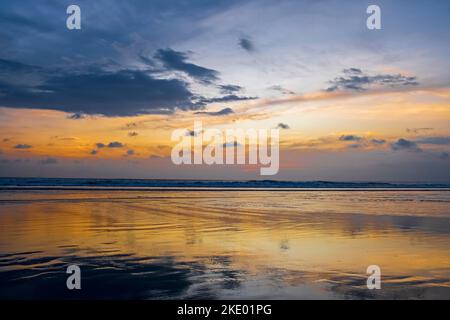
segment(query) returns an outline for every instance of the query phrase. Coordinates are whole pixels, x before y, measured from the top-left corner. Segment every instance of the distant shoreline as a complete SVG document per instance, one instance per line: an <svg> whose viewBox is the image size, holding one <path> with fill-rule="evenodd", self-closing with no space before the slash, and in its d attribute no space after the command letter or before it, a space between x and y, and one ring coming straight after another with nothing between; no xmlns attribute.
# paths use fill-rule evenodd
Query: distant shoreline
<svg viewBox="0 0 450 320"><path fill-rule="evenodd" d="M109 190L136 190L140 191L149 190L196 190L200 191L209 190L257 190L261 189L268 190L314 190L318 189L325 190L334 190L338 189L347 190L386 190L393 189L397 190L401 189L408 190L418 189L423 190L434 189L450 189L450 183L394 183L372 182L344 182L322 181L287 181L265 180L234 181L230 180L169 180L147 179L108 179L52 178L0 178L0 190Z"/></svg>

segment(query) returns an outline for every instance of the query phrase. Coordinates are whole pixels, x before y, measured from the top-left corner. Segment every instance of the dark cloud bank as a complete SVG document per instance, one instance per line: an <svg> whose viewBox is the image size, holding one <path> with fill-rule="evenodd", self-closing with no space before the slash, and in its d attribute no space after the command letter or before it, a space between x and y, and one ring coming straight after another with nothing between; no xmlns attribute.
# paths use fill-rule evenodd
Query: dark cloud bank
<svg viewBox="0 0 450 320"><path fill-rule="evenodd" d="M188 62L188 54L170 49L158 49L153 57L145 59L149 69L140 70L136 69L122 69L114 71L105 70L99 67L93 66L75 72L62 69L46 69L10 60L0 59L0 106L19 108L51 109L72 113L68 118L76 120L81 119L88 115L121 116L130 116L142 114L169 114L179 110L204 110L208 104L254 99L257 97L239 96L235 94L241 87L234 85L215 84L219 81L219 72ZM225 96L207 97L198 95L191 90L189 79L204 85L214 84ZM176 77L173 72L181 72L187 76L188 80ZM171 77L161 76L162 73L171 74Z"/></svg>

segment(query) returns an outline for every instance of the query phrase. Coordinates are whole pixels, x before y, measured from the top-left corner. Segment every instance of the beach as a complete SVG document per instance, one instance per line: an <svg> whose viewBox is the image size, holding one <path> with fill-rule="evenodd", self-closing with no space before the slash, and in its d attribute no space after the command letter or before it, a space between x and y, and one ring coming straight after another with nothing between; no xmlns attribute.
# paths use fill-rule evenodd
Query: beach
<svg viewBox="0 0 450 320"><path fill-rule="evenodd" d="M450 299L450 190L367 190L327 189L267 190L263 189L177 190L129 190L125 188L102 190L83 187L78 189L1 189L0 197L0 299L293 299ZM67 267L74 264L81 268L82 290L66 289ZM381 268L381 290L369 290L366 285L367 278L366 269L371 264Z"/></svg>

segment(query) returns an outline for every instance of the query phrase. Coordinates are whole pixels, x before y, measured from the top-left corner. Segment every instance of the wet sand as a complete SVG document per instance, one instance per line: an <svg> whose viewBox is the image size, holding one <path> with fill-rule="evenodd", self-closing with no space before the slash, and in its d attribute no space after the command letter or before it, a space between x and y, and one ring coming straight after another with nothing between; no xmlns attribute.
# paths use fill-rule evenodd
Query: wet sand
<svg viewBox="0 0 450 320"><path fill-rule="evenodd" d="M450 190L386 190L382 191L346 190L283 190L274 192L269 190L151 190L19 190L0 191L0 299L43 299L47 298L80 299L254 299L450 299ZM70 291L66 287L66 267L71 264L78 264L82 271L82 289ZM366 286L366 267L375 264L382 269L382 290L368 290Z"/></svg>

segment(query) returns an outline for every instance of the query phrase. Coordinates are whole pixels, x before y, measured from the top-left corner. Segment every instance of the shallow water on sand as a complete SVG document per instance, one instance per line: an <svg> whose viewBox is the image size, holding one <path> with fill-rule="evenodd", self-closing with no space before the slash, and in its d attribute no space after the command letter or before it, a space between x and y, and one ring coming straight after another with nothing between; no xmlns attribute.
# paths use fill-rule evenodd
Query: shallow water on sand
<svg viewBox="0 0 450 320"><path fill-rule="evenodd" d="M351 190L271 191L265 190L233 191L167 191L31 190L2 190L0 194L0 298L122 299L127 298L152 299L195 298L244 299L364 299L368 298L409 299L450 298L450 191L437 190L427 191L375 191ZM66 267L75 263L81 267L82 290L66 289ZM382 290L368 290L366 286L366 268L370 265L379 265L382 275Z"/></svg>

